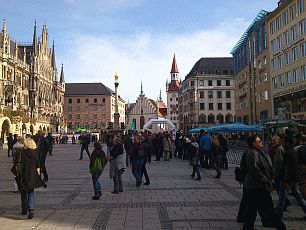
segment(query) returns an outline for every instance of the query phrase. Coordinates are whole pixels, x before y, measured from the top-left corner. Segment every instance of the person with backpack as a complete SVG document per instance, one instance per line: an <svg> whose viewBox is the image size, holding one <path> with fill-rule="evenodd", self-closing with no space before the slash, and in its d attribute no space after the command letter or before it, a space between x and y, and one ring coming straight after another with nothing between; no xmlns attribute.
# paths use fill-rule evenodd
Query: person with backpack
<svg viewBox="0 0 306 230"><path fill-rule="evenodd" d="M102 195L101 186L99 181L99 177L101 176L103 169L107 161L106 155L102 148L101 144L99 142L95 142L94 145L94 149L91 155L90 160L89 168L92 175L92 179L94 191L94 196L91 198L94 200L98 200L101 196Z"/></svg>
<svg viewBox="0 0 306 230"><path fill-rule="evenodd" d="M274 212L274 207L271 195L271 193L273 190L273 181L272 183L273 175L272 168L265 154L262 152L263 144L260 138L255 133L248 138L249 149L247 153L245 162L246 166L244 182L243 182L245 189L245 197L247 205L244 220L243 230L247 230L254 229L254 225L257 215L257 211L262 211L266 218L261 221L270 220L270 222L266 223L262 222L264 227L275 227L279 230L286 229L286 225L282 221L280 217Z"/></svg>

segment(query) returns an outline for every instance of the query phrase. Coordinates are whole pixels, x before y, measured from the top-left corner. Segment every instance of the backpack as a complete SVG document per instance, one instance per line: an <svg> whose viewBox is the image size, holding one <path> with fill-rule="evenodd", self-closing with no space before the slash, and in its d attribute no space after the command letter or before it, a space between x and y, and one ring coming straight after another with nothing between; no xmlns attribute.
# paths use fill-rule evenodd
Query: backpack
<svg viewBox="0 0 306 230"><path fill-rule="evenodd" d="M246 151L244 151L243 155L242 155L240 163L240 167L236 167L234 171L235 176L235 180L239 182L241 185L244 181L245 177L247 173L246 158L248 151L247 149Z"/></svg>
<svg viewBox="0 0 306 230"><path fill-rule="evenodd" d="M22 173L22 148L14 148L12 152L13 160L13 165L11 169L11 172L17 177L21 177Z"/></svg>

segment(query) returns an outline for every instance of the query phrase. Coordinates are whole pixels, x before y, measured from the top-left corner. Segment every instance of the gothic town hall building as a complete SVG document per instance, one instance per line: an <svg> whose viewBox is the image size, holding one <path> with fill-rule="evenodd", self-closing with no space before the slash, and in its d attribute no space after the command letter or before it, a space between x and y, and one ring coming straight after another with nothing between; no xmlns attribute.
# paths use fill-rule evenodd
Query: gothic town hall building
<svg viewBox="0 0 306 230"><path fill-rule="evenodd" d="M58 80L54 45L50 48L49 46L48 31L46 25L43 25L41 37L37 37L37 26L35 21L32 43L23 44L13 40L7 32L6 20L4 18L3 27L0 36L0 129L1 137L4 142L9 132L20 135L29 134L34 134L39 130L47 132L60 132L65 130L65 122L63 116L63 107L65 86L63 66L62 65L59 82Z"/></svg>

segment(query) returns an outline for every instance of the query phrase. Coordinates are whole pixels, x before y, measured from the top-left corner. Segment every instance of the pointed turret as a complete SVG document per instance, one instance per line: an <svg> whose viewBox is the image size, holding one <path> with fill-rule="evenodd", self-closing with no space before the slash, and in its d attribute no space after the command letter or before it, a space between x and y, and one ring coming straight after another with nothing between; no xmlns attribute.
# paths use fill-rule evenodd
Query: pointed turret
<svg viewBox="0 0 306 230"><path fill-rule="evenodd" d="M55 49L54 42L53 40L52 53L51 66L55 69L56 68L55 57Z"/></svg>
<svg viewBox="0 0 306 230"><path fill-rule="evenodd" d="M37 54L38 45L37 36L37 23L35 19L34 31L33 36L33 43L32 45L33 47L32 53L35 57Z"/></svg>
<svg viewBox="0 0 306 230"><path fill-rule="evenodd" d="M176 60L175 53L174 55L172 64L171 73L170 71L171 77L171 81L175 81L179 79L177 79L179 71L178 70Z"/></svg>
<svg viewBox="0 0 306 230"><path fill-rule="evenodd" d="M143 89L142 80L141 82L141 87L140 94L141 96L145 94L143 94Z"/></svg>
<svg viewBox="0 0 306 230"><path fill-rule="evenodd" d="M161 89L160 90L159 101L161 101L162 102Z"/></svg>
<svg viewBox="0 0 306 230"><path fill-rule="evenodd" d="M6 22L6 18L4 18L3 21L3 27L2 31L3 35L5 35L7 30Z"/></svg>
<svg viewBox="0 0 306 230"><path fill-rule="evenodd" d="M62 64L60 78L60 83L65 83L64 76L63 63Z"/></svg>
<svg viewBox="0 0 306 230"><path fill-rule="evenodd" d="M174 55L172 65L171 72L169 73L179 73L177 66L175 54Z"/></svg>

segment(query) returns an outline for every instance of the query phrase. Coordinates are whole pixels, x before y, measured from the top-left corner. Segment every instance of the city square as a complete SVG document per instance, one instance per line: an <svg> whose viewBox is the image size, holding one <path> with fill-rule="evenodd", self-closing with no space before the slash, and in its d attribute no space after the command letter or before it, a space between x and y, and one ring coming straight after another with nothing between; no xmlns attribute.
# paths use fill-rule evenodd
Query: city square
<svg viewBox="0 0 306 230"><path fill-rule="evenodd" d="M0 17L3 21L0 35L0 229L104 229L108 230L169 229L240 229L247 230L260 229L295 230L306 229L306 0L275 0L271 1L243 0L228 1L188 0L177 1L167 0L91 0L58 0L42 2L35 0L13 1L1 1Z"/></svg>
<svg viewBox="0 0 306 230"><path fill-rule="evenodd" d="M123 184L124 192L119 194L112 194L112 182L109 177L108 167L106 167L100 179L102 186L102 198L97 201L91 200L92 190L92 184L88 168L89 160L78 161L80 146L68 144L66 145L55 145L53 155L48 157L47 162L49 174L48 188L37 188L35 195L36 215L32 221L20 215L20 195L14 192L14 180L10 171L11 159L1 157L1 180L0 197L1 209L0 218L1 230L38 229L57 229L55 230L78 229L82 230L89 229L127 230L148 229L172 229L176 230L189 229L241 229L242 225L236 222L238 209L241 198L242 187L234 178L234 165L230 165L229 170L223 170L224 177L220 180L214 178L214 170L202 170L202 181L194 181L190 176L192 169L188 161L177 159L157 162L153 160L148 167L148 172L151 178L150 186L143 185L139 188L135 188L131 167L127 168L123 175ZM284 219L288 229L306 229L306 224L302 219L303 213L294 200L286 213ZM261 226L260 220L257 219L257 228ZM3 150L0 155L5 155Z"/></svg>

